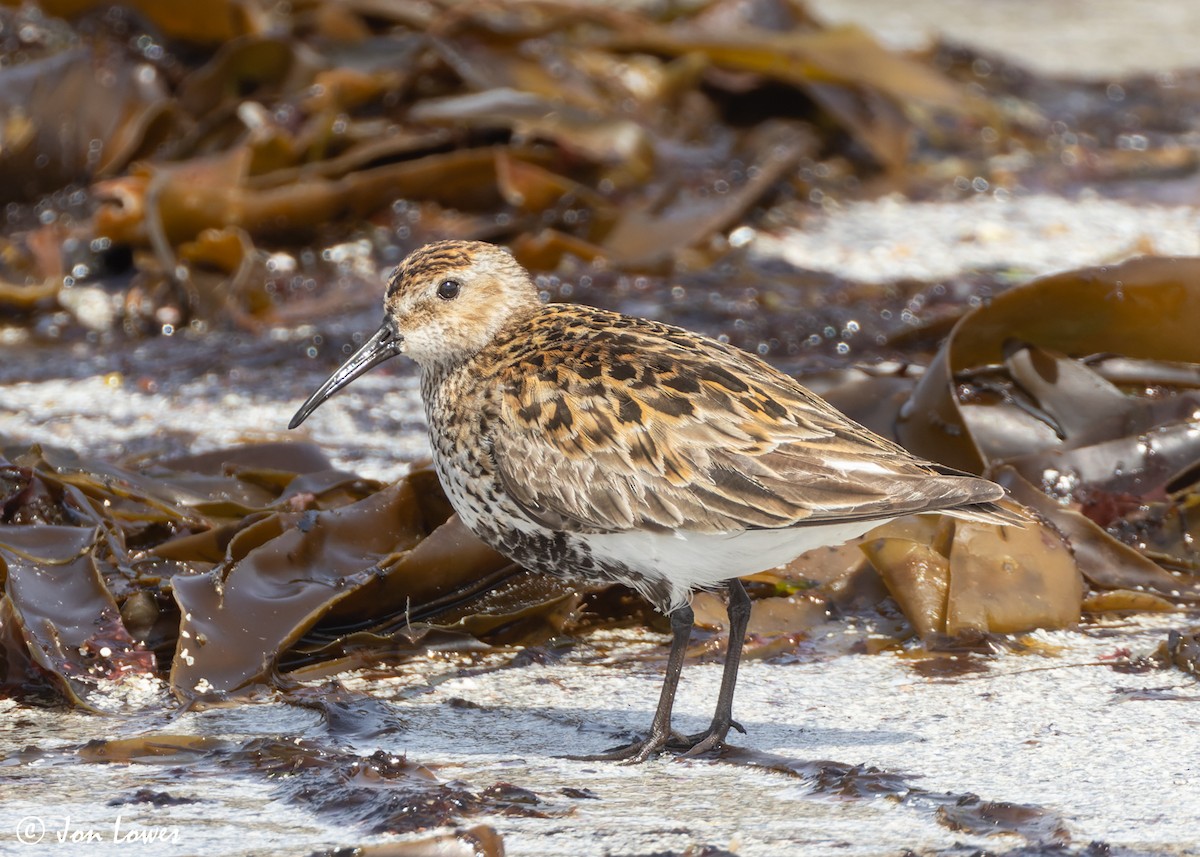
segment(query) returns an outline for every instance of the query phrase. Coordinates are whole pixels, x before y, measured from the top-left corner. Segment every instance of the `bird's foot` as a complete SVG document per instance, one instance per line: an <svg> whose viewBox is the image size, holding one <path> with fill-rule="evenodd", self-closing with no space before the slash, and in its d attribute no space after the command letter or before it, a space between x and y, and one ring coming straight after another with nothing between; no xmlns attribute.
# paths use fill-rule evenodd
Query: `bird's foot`
<svg viewBox="0 0 1200 857"><path fill-rule="evenodd" d="M649 735L625 745L615 747L601 753L584 755L568 755L563 757L575 761L615 761L625 764L638 764L660 753L669 747L673 749L690 739L672 731L661 733L652 731Z"/></svg>
<svg viewBox="0 0 1200 857"><path fill-rule="evenodd" d="M615 761L625 764L638 764L666 750L678 751L681 756L698 756L724 747L728 731L732 728L743 734L747 731L740 723L731 720L714 720L707 730L691 735L682 735L673 731L663 733L651 732L648 736L597 754L579 755L568 755L563 758L577 761Z"/></svg>
<svg viewBox="0 0 1200 857"><path fill-rule="evenodd" d="M701 755L708 752L721 749L725 744L725 739L731 727L742 734L746 734L745 728L735 720L714 720L708 729L703 732L688 736L675 736L668 744L669 748L683 751L680 755L689 757Z"/></svg>

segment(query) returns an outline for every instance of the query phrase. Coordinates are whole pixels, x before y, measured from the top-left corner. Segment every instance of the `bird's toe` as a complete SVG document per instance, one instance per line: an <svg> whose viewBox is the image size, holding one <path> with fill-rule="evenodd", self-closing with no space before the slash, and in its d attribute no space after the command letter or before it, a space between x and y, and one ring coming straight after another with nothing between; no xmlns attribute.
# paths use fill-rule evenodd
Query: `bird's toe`
<svg viewBox="0 0 1200 857"><path fill-rule="evenodd" d="M697 756L711 751L718 750L725 746L725 740L730 727L743 734L747 734L745 729L739 722L732 720L727 721L714 721L706 731L685 737L675 736L669 745L672 749L681 750L681 756Z"/></svg>
<svg viewBox="0 0 1200 857"><path fill-rule="evenodd" d="M673 734L659 736L652 734L624 745L615 747L597 754L575 755L569 755L562 757L576 761L614 761L626 764L639 764L660 753L681 736Z"/></svg>

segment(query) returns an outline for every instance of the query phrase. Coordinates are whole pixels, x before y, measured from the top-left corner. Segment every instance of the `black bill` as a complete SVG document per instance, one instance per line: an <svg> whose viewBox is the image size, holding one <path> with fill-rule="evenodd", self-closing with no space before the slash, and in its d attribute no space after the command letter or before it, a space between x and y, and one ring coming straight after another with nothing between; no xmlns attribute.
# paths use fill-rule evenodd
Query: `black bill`
<svg viewBox="0 0 1200 857"><path fill-rule="evenodd" d="M288 429L295 429L321 404L336 392L367 371L401 352L402 337L394 332L386 322L364 345L342 364L308 399L296 413L289 424Z"/></svg>

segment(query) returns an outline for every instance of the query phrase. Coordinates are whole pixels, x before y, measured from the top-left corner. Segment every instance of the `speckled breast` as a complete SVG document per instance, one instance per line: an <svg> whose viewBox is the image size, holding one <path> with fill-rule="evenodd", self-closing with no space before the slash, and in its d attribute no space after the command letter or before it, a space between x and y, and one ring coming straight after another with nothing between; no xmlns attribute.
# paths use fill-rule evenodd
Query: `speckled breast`
<svg viewBox="0 0 1200 857"><path fill-rule="evenodd" d="M638 571L595 555L586 540L572 533L551 530L531 520L507 497L490 457L485 421L486 407L462 408L467 397L454 398L453 386L443 383L423 390L435 469L451 504L467 527L491 547L531 570L567 579L612 581L634 586L656 603L668 598L664 581L648 579ZM450 401L456 401L457 407L447 406Z"/></svg>

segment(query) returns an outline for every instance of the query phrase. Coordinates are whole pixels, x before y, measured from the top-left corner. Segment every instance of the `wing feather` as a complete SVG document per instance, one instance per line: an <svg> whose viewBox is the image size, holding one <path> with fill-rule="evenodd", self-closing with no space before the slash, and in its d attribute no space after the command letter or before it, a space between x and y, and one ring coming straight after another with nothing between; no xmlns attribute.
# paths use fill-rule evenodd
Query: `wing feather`
<svg viewBox="0 0 1200 857"><path fill-rule="evenodd" d="M891 517L916 512L991 503L1003 495L1002 489L988 481L926 463L848 419L794 380L751 355L674 327L571 306L565 312L594 314L599 319L562 334L562 319L549 307L543 318L557 333L541 344L541 372L517 363L499 369L498 426L491 439L493 459L507 491L530 517L547 526L609 532L648 529L717 533ZM535 484L526 475L533 472L548 475Z"/></svg>

